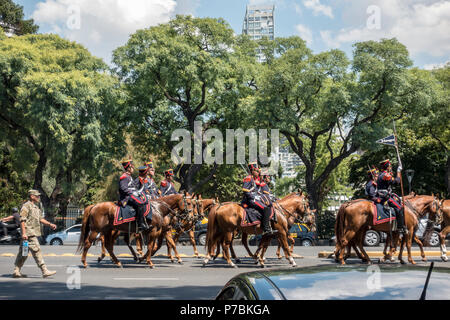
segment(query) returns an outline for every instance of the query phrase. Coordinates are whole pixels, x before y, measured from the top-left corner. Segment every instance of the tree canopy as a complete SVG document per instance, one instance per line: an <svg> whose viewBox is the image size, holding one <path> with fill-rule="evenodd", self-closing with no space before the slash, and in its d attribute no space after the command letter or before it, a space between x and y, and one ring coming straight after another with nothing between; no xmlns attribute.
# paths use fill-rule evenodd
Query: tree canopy
<svg viewBox="0 0 450 320"><path fill-rule="evenodd" d="M35 26L33 19L24 20L24 16L23 7L14 3L12 0L0 0L0 25L7 34L13 34L18 36L28 34L36 34L39 28L36 24Z"/></svg>

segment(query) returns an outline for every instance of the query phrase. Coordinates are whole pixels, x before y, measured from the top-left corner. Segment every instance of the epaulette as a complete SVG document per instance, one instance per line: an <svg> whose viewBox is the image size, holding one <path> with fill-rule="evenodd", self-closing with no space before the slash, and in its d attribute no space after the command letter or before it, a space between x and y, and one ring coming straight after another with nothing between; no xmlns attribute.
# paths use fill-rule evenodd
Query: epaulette
<svg viewBox="0 0 450 320"><path fill-rule="evenodd" d="M128 176L125 172L120 178L120 180L122 180L128 177Z"/></svg>
<svg viewBox="0 0 450 320"><path fill-rule="evenodd" d="M261 182L260 185L262 187L266 186L266 183L265 182Z"/></svg>
<svg viewBox="0 0 450 320"><path fill-rule="evenodd" d="M247 182L251 181L252 177L250 175L246 177L245 177L243 181L243 182Z"/></svg>

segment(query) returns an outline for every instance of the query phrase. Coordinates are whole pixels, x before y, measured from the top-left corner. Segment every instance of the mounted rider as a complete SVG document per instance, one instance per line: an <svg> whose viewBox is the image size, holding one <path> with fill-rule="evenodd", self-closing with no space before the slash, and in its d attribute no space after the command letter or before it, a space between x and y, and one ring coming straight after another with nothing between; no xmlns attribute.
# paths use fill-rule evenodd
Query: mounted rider
<svg viewBox="0 0 450 320"><path fill-rule="evenodd" d="M365 187L365 194L368 198L370 200L374 202L375 203L381 203L381 199L378 195L377 181L379 173L379 171L375 168L371 168L373 169L368 170L368 177L369 179Z"/></svg>
<svg viewBox="0 0 450 320"><path fill-rule="evenodd" d="M134 166L132 160L123 160L122 165L125 171L122 175L119 180L119 205L124 206L129 205L135 209L136 213L136 217L139 230L148 230L149 228L147 224L145 223L143 215L144 214L146 201L141 200L137 193L137 187L134 182L132 176L133 171L134 173Z"/></svg>
<svg viewBox="0 0 450 320"><path fill-rule="evenodd" d="M148 190L150 197L152 200L156 199L160 197L160 195L158 191L158 188L154 180L155 171L152 160L147 161L149 162L145 162L145 164L148 168L147 176L148 182L149 183Z"/></svg>
<svg viewBox="0 0 450 320"><path fill-rule="evenodd" d="M261 196L258 192L261 188L260 171L257 162L253 162L248 164L248 169L251 174L245 177L243 181L243 197L242 204L245 208L247 206L255 209L262 214L262 219L263 235L270 235L274 233L271 228L270 223L270 217L272 208L270 203L266 205L263 200Z"/></svg>
<svg viewBox="0 0 450 320"><path fill-rule="evenodd" d="M400 184L402 167L400 165L397 170L397 175L394 179L394 175L392 171L392 166L390 161L387 159L380 163L380 169L382 170L378 177L377 182L378 191L377 192L378 196L382 199L383 203L387 202L388 205L394 209L396 214L397 220L398 232L402 233L402 234L407 232L404 225L404 217L402 207L400 203L400 199L392 194L392 190L391 186L395 184Z"/></svg>
<svg viewBox="0 0 450 320"><path fill-rule="evenodd" d="M259 193L268 201L265 203L270 203L270 205L274 202L278 200L275 196L271 191L270 189L271 177L267 169L263 169L265 170L261 170L261 180L260 184Z"/></svg>
<svg viewBox="0 0 450 320"><path fill-rule="evenodd" d="M172 177L174 176L173 169L169 169L165 171L165 179L160 183L160 187L159 192L162 197L167 196L173 194L178 194L173 183L172 182Z"/></svg>

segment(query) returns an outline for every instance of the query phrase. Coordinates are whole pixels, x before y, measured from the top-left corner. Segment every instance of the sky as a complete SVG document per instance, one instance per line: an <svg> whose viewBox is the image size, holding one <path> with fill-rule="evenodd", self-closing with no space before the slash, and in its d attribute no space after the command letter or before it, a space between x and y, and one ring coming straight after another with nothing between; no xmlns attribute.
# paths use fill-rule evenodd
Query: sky
<svg viewBox="0 0 450 320"><path fill-rule="evenodd" d="M39 0L13 0L24 7L26 18L33 18L40 27L39 33L55 33L67 39L81 43L95 55L110 63L112 51L127 42L129 35L140 29L167 22L177 14L190 14L196 17L204 17L225 18L237 35L241 34L246 5L275 5L275 37L287 37L295 35L303 38L311 49L316 53L338 48L342 50L351 58L353 49L352 45L356 42L395 37L407 47L415 66L427 69L443 66L450 61L450 1L438 0Z"/></svg>

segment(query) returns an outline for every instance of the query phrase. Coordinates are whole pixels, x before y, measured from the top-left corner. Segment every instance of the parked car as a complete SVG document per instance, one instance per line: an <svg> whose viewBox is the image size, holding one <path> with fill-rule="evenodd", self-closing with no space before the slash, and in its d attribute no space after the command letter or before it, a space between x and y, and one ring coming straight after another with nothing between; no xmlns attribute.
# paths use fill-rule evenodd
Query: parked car
<svg viewBox="0 0 450 320"><path fill-rule="evenodd" d="M321 266L307 267L248 272L239 274L228 281L216 296L216 300L339 300L417 300L421 297L429 270L428 266L377 265L369 275L367 266L331 266L323 265ZM434 300L450 299L450 269L446 268L434 267L428 285L425 299Z"/></svg>
<svg viewBox="0 0 450 320"><path fill-rule="evenodd" d="M307 225L299 223L295 223L289 230L290 235L295 239L295 245L309 246L313 246L317 244L317 237L316 233L310 231ZM262 235L255 235L250 238L249 243L251 245L259 245ZM278 240L275 238L271 240L270 245L278 245Z"/></svg>
<svg viewBox="0 0 450 320"><path fill-rule="evenodd" d="M207 231L208 219L206 218L196 223L194 233L194 238L196 242L196 244L204 246L206 243L206 235ZM183 243L185 242L190 243L190 241L189 232L185 232L179 237L178 242Z"/></svg>
<svg viewBox="0 0 450 320"><path fill-rule="evenodd" d="M46 238L46 243L53 245L75 244L78 244L81 232L81 224L76 224L62 231L52 234L48 235Z"/></svg>

